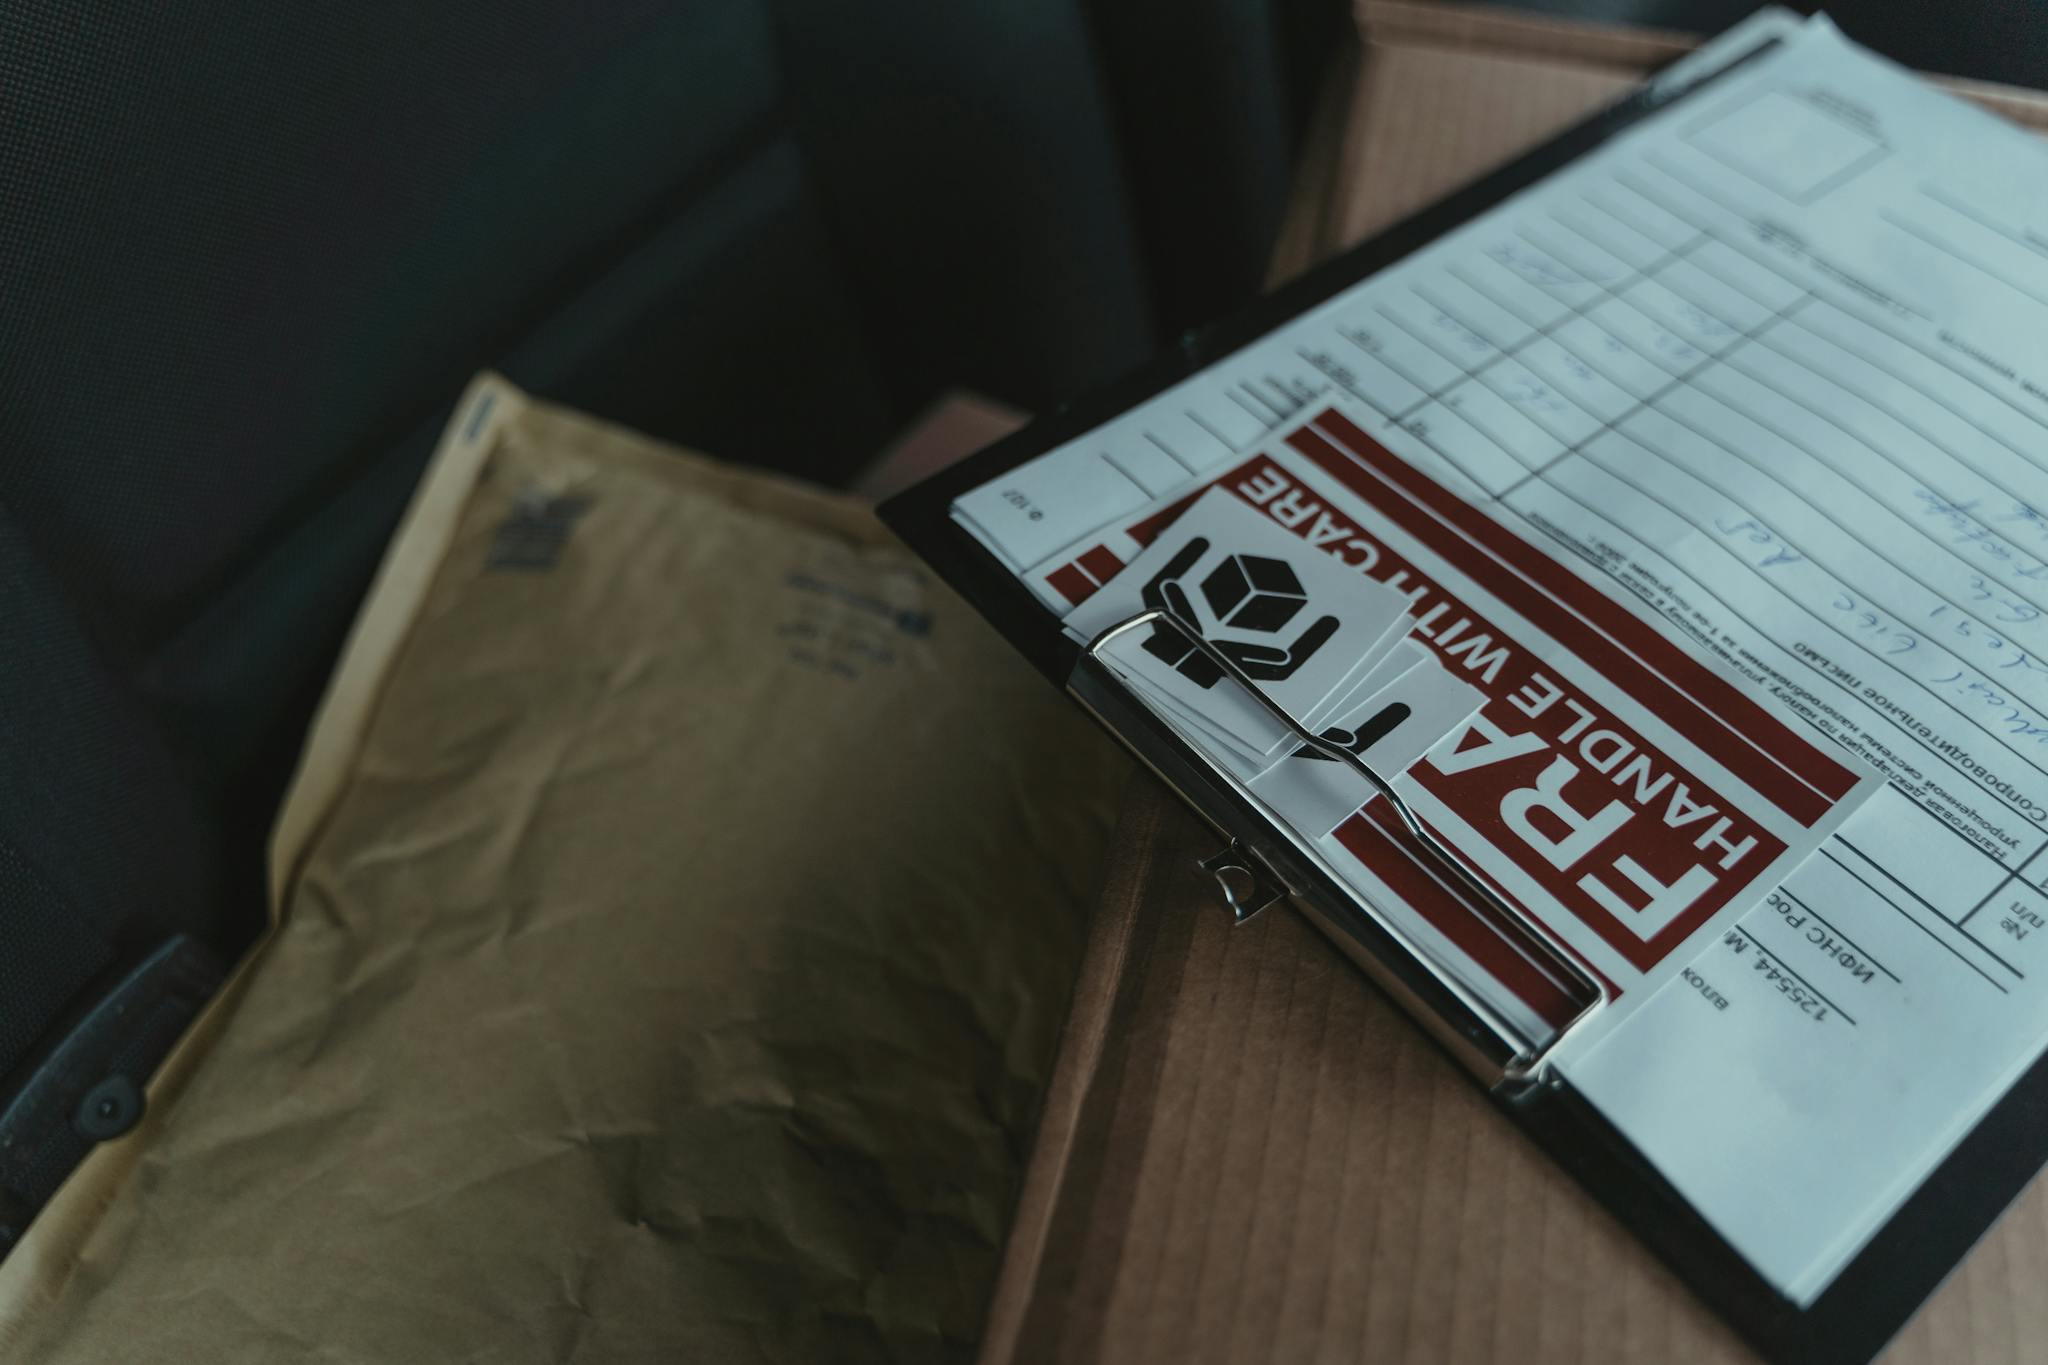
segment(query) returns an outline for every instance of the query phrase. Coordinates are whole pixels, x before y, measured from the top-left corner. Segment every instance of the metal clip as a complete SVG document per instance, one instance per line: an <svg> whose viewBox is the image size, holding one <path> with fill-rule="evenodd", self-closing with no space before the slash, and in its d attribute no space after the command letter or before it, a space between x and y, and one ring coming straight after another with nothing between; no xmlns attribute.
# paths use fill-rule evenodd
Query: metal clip
<svg viewBox="0 0 2048 1365"><path fill-rule="evenodd" d="M1240 924L1288 895L1287 889L1254 852L1234 837L1221 850L1199 861L1198 868L1214 878L1226 907L1232 912L1235 923Z"/></svg>
<svg viewBox="0 0 2048 1365"><path fill-rule="evenodd" d="M1121 636L1149 626L1163 626L1176 632L1305 746L1353 770L1397 816L1413 848L1446 885L1484 913L1497 932L1510 935L1528 957L1541 963L1581 1007L1575 1016L1548 1037L1532 1037L1506 1017L1400 925L1353 896L1350 903L1371 918L1456 1001L1510 1049L1503 1078L1518 1085L1540 1077L1554 1042L1607 1003L1607 990L1536 917L1497 888L1424 824L1387 778L1355 754L1310 731L1192 625L1169 609L1152 607L1107 628L1086 645L1084 657L1100 662L1108 645ZM1262 858L1234 836L1228 846L1199 864L1215 878L1238 923L1290 893ZM1217 768L1217 774L1233 782L1241 796L1266 815L1293 852L1335 885L1343 880L1310 841L1289 833L1283 820L1252 791Z"/></svg>

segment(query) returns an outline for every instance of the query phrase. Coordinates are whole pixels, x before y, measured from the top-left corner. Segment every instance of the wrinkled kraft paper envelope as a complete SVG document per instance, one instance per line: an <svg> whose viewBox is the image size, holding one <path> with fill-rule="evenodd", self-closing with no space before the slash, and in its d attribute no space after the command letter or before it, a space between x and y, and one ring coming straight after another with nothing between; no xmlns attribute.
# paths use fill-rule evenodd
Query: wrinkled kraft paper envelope
<svg viewBox="0 0 2048 1365"><path fill-rule="evenodd" d="M0 1271L0 1355L9 1361L279 1362L965 1359L971 1357L1079 952L1125 760L875 523L865 504L720 467L526 397L488 376L465 399L387 560L320 714L275 839L277 927L157 1082L145 1127L96 1153Z"/></svg>

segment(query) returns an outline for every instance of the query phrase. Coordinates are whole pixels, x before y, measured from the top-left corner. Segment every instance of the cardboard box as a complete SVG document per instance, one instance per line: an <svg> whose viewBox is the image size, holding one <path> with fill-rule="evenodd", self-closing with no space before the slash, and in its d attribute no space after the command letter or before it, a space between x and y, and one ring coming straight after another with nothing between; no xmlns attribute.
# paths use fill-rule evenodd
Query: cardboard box
<svg viewBox="0 0 2048 1365"><path fill-rule="evenodd" d="M1276 910L1235 929L1193 866L1217 839L1157 787L1128 804L983 1347L983 1365L1279 1361L1737 1362L1749 1350L1562 1170L1492 1110L1479 1090L1298 915ZM1274 271L1281 278L1403 216L1588 113L1691 45L1685 37L1554 23L1448 6L1366 3L1351 83L1325 107ZM2048 1265L2048 1187L2036 1184L1888 1350L1890 1363L2048 1359L2048 1304L2036 1290ZM2000 112L2048 128L2048 99L1966 86Z"/></svg>

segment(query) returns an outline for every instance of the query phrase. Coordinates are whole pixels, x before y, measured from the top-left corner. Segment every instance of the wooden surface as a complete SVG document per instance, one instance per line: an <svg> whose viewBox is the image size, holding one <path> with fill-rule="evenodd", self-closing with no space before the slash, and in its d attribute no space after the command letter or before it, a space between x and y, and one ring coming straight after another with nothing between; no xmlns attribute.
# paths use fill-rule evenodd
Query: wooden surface
<svg viewBox="0 0 2048 1365"><path fill-rule="evenodd" d="M1247 1362L1738 1362L1752 1355L1618 1224L1485 1103L1479 1091L1300 916L1278 909L1234 929L1192 866L1217 840L1158 787L1142 779L1130 798L984 1346L985 1365ZM1644 66L1676 51L1666 36L1601 37L1583 62L1569 60L1571 32L1515 20L1497 32L1414 5L1373 4L1365 17L1383 25L1324 112L1274 269L1278 278L1408 212L1621 93ZM2048 1190L2038 1181L1884 1354L1888 1365L2048 1361Z"/></svg>

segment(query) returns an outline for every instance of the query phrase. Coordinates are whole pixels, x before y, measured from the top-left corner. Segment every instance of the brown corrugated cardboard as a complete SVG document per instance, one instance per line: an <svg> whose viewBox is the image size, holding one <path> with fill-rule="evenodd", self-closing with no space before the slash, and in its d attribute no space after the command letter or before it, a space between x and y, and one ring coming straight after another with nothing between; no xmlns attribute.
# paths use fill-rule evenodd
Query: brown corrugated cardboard
<svg viewBox="0 0 2048 1365"><path fill-rule="evenodd" d="M1235 929L1193 867L1216 837L1158 788L1126 805L1109 886L1102 902L984 1344L983 1365L1244 1362L1736 1362L1749 1350L1559 1168L1490 1107L1471 1083L1299 916L1271 912ZM1279 277L1420 207L1585 114L1688 46L1683 38L1554 23L1449 6L1367 2L1357 80L1320 129L1274 273ZM2035 1290L2048 1266L2048 1187L2038 1181L1887 1351L1887 1362L2018 1362L2048 1359L2048 1304ZM2048 126L2048 99L1968 88L2005 112Z"/></svg>
<svg viewBox="0 0 2048 1365"><path fill-rule="evenodd" d="M1647 72L1684 54L1696 40L1679 34L1540 19L1474 6L1387 0L1361 0L1357 12L1366 41L1363 75L1353 88L1345 142L1333 161L1303 176L1328 203L1322 255L1370 235L1550 136L1627 91ZM2048 130L2048 95L1953 79L1938 82L2016 121Z"/></svg>

